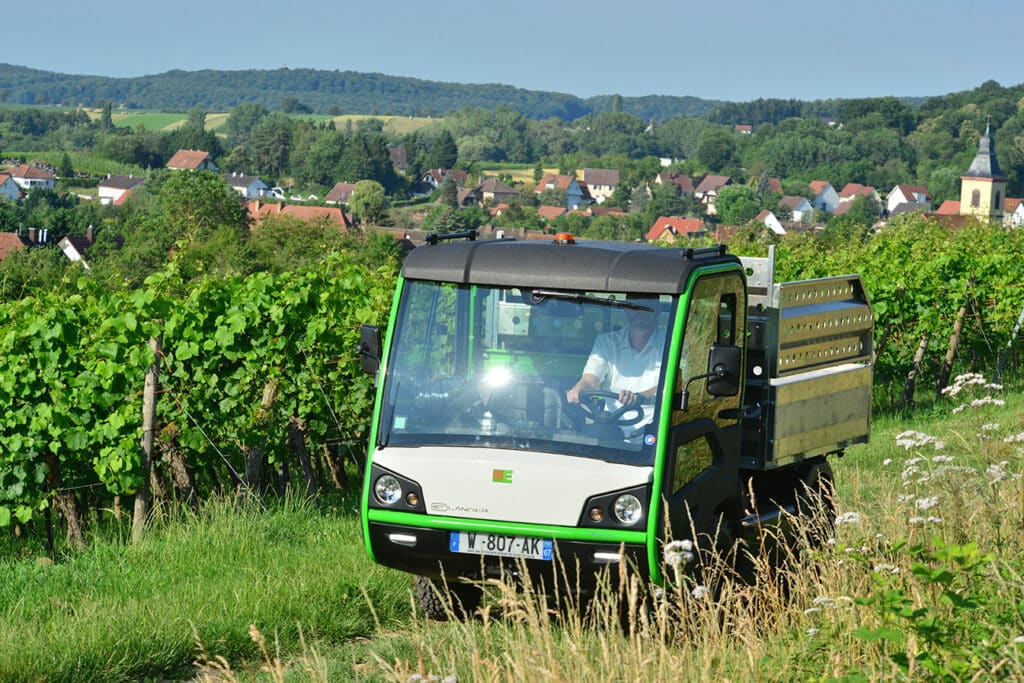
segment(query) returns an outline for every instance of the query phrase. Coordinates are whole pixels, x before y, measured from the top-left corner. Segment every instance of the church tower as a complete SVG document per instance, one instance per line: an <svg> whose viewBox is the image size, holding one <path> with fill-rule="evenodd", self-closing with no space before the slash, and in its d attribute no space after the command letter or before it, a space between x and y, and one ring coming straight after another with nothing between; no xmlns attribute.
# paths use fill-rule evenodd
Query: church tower
<svg viewBox="0 0 1024 683"><path fill-rule="evenodd" d="M980 220L1002 222L1006 192L1006 180L999 166L995 154L994 143L987 123L985 132L980 139L977 154L971 165L961 179L960 215L974 216Z"/></svg>

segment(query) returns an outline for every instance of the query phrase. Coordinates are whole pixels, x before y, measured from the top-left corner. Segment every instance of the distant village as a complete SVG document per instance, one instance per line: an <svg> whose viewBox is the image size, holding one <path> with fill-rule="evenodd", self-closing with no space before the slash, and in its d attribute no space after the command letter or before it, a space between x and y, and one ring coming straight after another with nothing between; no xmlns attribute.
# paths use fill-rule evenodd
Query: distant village
<svg viewBox="0 0 1024 683"><path fill-rule="evenodd" d="M727 244L738 230L752 226L780 237L823 230L827 219L847 213L859 197L869 198L879 211L873 228L882 229L890 218L909 213L921 214L957 228L974 219L1014 228L1024 226L1024 201L1006 196L1006 179L999 167L991 134L987 128L979 139L976 157L961 176L960 200L948 200L935 207L926 187L898 184L886 191L853 182L838 189L825 179L808 182L809 196L785 195L780 178L751 178L751 184L761 183L759 190L780 195L776 210L761 210L747 226L725 224L717 220L716 202L723 189L736 183L731 176L710 174L696 177L664 170L645 189L648 194L660 184L699 204L704 217L660 216L646 229L643 239L652 243L669 244L700 237ZM429 169L415 183L414 195L427 198L448 183L454 185L457 207L481 206L493 217L501 216L525 191L540 196L549 190L558 191L552 196L565 197L564 204L530 206L543 226L573 214L589 217L627 215L621 208L603 206L619 187L621 174L616 169L584 168L573 174L544 173L532 187L515 188L495 177L484 177L471 184L468 172L457 169ZM324 197L295 195L252 175L221 172L210 153L199 150L179 150L165 165L172 171L208 171L219 174L246 204L252 225L257 225L268 216L281 215L335 226L346 233L355 227L346 206L356 190L356 183L337 182ZM15 202L36 190L55 190L57 178L56 169L41 163L0 164L0 198ZM146 182L143 176L109 174L98 182L95 193L81 198L117 207ZM0 233L0 260L13 250L49 243L46 231L30 228L22 233ZM481 238L550 239L550 231L484 225L476 231ZM426 231L370 225L360 227L390 233L408 249L425 243ZM86 236L62 238L58 245L71 261L82 260L94 237L91 230ZM392 146L389 153L396 172L405 174L404 149Z"/></svg>

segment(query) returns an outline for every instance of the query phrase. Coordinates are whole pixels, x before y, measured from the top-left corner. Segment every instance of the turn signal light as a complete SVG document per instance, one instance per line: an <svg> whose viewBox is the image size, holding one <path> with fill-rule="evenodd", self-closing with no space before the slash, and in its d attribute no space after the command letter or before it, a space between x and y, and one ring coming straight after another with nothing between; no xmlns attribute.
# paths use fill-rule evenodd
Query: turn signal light
<svg viewBox="0 0 1024 683"><path fill-rule="evenodd" d="M574 235L571 233L565 232L555 234L554 243L559 244L575 244Z"/></svg>

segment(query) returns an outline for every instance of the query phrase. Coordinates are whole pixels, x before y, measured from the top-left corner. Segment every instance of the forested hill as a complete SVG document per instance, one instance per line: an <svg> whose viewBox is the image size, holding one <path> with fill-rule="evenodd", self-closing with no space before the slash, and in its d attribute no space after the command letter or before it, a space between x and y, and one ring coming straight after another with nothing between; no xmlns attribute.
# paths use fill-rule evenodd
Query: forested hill
<svg viewBox="0 0 1024 683"><path fill-rule="evenodd" d="M612 111L619 99L611 94L584 99L568 94L521 89L509 85L447 83L373 73L294 69L231 71L170 71L162 74L125 78L63 74L0 63L0 102L19 104L61 104L75 106L95 106L104 101L131 108L187 111L195 107L210 111L227 111L244 102L258 103L269 109L280 109L285 101L313 113L389 114L398 115L440 115L464 107L492 109L503 104L534 120L557 117L568 122L589 114ZM645 119L667 119L678 115L699 116L721 103L695 97L651 96L621 98L621 110Z"/></svg>

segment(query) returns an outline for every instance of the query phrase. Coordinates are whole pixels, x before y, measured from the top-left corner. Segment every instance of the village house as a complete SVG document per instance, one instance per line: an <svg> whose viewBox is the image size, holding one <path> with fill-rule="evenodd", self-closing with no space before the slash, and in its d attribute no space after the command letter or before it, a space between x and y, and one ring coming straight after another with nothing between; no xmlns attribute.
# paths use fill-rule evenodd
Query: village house
<svg viewBox="0 0 1024 683"><path fill-rule="evenodd" d="M547 222L554 220L556 218L566 215L567 211L565 207L542 205L538 207L536 212L539 218Z"/></svg>
<svg viewBox="0 0 1024 683"><path fill-rule="evenodd" d="M706 232L704 220L697 218L669 217L660 216L645 235L645 241L650 242L657 242L674 243L677 238L703 236Z"/></svg>
<svg viewBox="0 0 1024 683"><path fill-rule="evenodd" d="M465 186L468 176L467 172L459 169L439 169L435 168L427 171L421 176L420 181L434 189L439 188L446 178L450 177L457 187Z"/></svg>
<svg viewBox="0 0 1024 683"><path fill-rule="evenodd" d="M566 201L566 209L574 210L592 203L592 198L586 185L581 183L572 175L556 174L546 174L538 182L534 193L539 194L546 190L558 189L565 191Z"/></svg>
<svg viewBox="0 0 1024 683"><path fill-rule="evenodd" d="M839 195L830 183L826 181L816 180L809 183L809 187L814 196L811 202L812 207L816 210L831 214L839 204Z"/></svg>
<svg viewBox="0 0 1024 683"><path fill-rule="evenodd" d="M757 223L762 223L776 235L786 235L786 230L780 221L773 212L767 210L763 210L754 217L752 222Z"/></svg>
<svg viewBox="0 0 1024 683"><path fill-rule="evenodd" d="M519 192L510 186L493 177L488 177L481 182L475 189L479 195L481 201L488 204L496 204L505 203L519 197Z"/></svg>
<svg viewBox="0 0 1024 683"><path fill-rule="evenodd" d="M697 185L694 191L694 195L705 207L705 212L709 215L716 215L715 203L719 191L726 186L732 184L732 179L728 176L715 175L709 174Z"/></svg>
<svg viewBox="0 0 1024 683"><path fill-rule="evenodd" d="M797 196L783 196L779 203L780 206L784 206L790 210L793 222L804 222L813 219L814 211L810 203L805 197Z"/></svg>
<svg viewBox="0 0 1024 683"><path fill-rule="evenodd" d="M11 232L0 232L0 262L13 253L27 248L29 246L19 233Z"/></svg>
<svg viewBox="0 0 1024 683"><path fill-rule="evenodd" d="M681 195L690 196L693 194L695 188L693 180L689 175L672 173L673 172L665 171L658 174L655 178L654 183L659 185L666 184L675 186Z"/></svg>
<svg viewBox="0 0 1024 683"><path fill-rule="evenodd" d="M600 204L612 196L619 184L620 180L620 175L619 171L614 169L584 168L582 173L583 181L589 190L591 197L596 203Z"/></svg>
<svg viewBox="0 0 1024 683"><path fill-rule="evenodd" d="M0 172L0 199L6 199L12 201L18 200L21 194L20 188L8 172Z"/></svg>
<svg viewBox="0 0 1024 683"><path fill-rule="evenodd" d="M35 189L47 189L51 190L55 189L56 179L54 175L43 169L27 164L21 164L12 168L6 170L5 173L11 177L17 186L23 190L28 191Z"/></svg>
<svg viewBox="0 0 1024 683"><path fill-rule="evenodd" d="M333 205L347 203L355 191L356 187L355 183L337 182L327 194L324 199L325 203Z"/></svg>
<svg viewBox="0 0 1024 683"><path fill-rule="evenodd" d="M247 203L248 213L254 224L258 224L268 216L287 216L312 223L321 222L338 227L342 233L346 233L351 225L350 219L340 207L327 207L283 204L278 202L264 203L257 200Z"/></svg>
<svg viewBox="0 0 1024 683"><path fill-rule="evenodd" d="M1008 228L1019 228L1024 226L1024 200L1017 198L1005 198L1004 207L1003 225Z"/></svg>
<svg viewBox="0 0 1024 683"><path fill-rule="evenodd" d="M166 164L166 168L174 170L206 170L216 172L220 171L210 154L204 151L194 150L178 150Z"/></svg>
<svg viewBox="0 0 1024 683"><path fill-rule="evenodd" d="M846 184L842 190L838 193L839 199L839 204L848 203L859 197L873 198L878 204L881 209L882 207L881 199L874 187L851 182Z"/></svg>
<svg viewBox="0 0 1024 683"><path fill-rule="evenodd" d="M257 176L247 175L239 173L222 174L222 177L226 183L242 197L247 200L257 199L269 194L271 188L267 183Z"/></svg>
<svg viewBox="0 0 1024 683"><path fill-rule="evenodd" d="M101 179L97 187L97 196L100 203L104 205L120 205L132 191L144 184L145 178L139 176L107 174L106 178Z"/></svg>
<svg viewBox="0 0 1024 683"><path fill-rule="evenodd" d="M888 195L886 199L886 211L892 215L920 209L922 206L925 211L930 210L931 202L931 197L926 188L921 186L896 185ZM898 209L902 204L908 204L913 206Z"/></svg>

